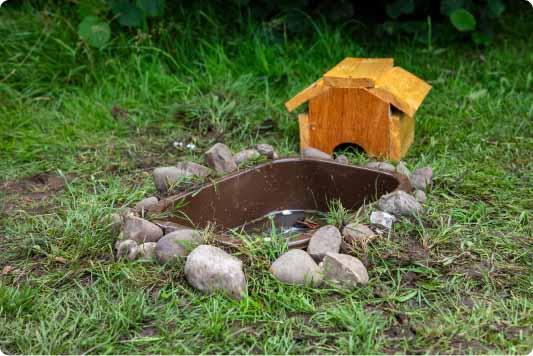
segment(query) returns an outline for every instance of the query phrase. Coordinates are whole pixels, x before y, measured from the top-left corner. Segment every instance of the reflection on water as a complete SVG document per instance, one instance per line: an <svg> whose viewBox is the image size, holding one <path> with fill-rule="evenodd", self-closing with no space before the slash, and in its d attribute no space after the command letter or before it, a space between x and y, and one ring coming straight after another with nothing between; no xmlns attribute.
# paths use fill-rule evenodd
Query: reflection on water
<svg viewBox="0 0 533 356"><path fill-rule="evenodd" d="M302 210L284 210L280 211L274 211L262 217L249 222L241 226L239 229L251 234L264 233L270 233L275 229L276 233L288 235L295 233L305 232L312 229L315 229L325 224L324 214L318 211Z"/></svg>

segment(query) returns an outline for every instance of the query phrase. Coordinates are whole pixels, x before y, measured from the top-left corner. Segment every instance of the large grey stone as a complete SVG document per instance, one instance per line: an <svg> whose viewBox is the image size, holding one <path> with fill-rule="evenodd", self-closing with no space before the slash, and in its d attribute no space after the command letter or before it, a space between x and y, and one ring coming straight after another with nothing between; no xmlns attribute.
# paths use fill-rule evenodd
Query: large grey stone
<svg viewBox="0 0 533 356"><path fill-rule="evenodd" d="M317 261L321 261L325 254L329 252L339 252L342 242L342 237L340 231L335 226L331 225L327 225L320 228L315 232L313 234L310 240L308 245L307 252Z"/></svg>
<svg viewBox="0 0 533 356"><path fill-rule="evenodd" d="M200 245L189 254L186 261L184 271L188 282L195 288L206 293L211 293L221 291L236 299L242 298L246 292L247 288L246 278L242 268L242 262L235 257L230 255L221 249L214 246L204 245Z"/></svg>
<svg viewBox="0 0 533 356"><path fill-rule="evenodd" d="M389 163L385 162L369 162L371 163L367 163L366 166L368 168L380 170L389 171L394 172L396 169L397 168L393 165Z"/></svg>
<svg viewBox="0 0 533 356"><path fill-rule="evenodd" d="M235 171L237 168L233 155L229 147L224 144L220 143L215 143L209 150L205 152L205 158L208 165L220 173L229 173Z"/></svg>
<svg viewBox="0 0 533 356"><path fill-rule="evenodd" d="M155 206L158 202L158 198L153 196L144 199L138 202L134 207L137 211L144 212L148 211L151 207Z"/></svg>
<svg viewBox="0 0 533 356"><path fill-rule="evenodd" d="M404 161L400 161L396 166L395 171L396 169L396 172L401 174L407 177L409 177L411 174L410 170L407 167Z"/></svg>
<svg viewBox="0 0 533 356"><path fill-rule="evenodd" d="M124 222L123 231L124 239L130 239L136 241L137 243L152 242L156 242L163 236L163 232L161 228L147 220L134 216L129 215L124 217Z"/></svg>
<svg viewBox="0 0 533 356"><path fill-rule="evenodd" d="M303 149L302 153L302 157L307 158L326 159L331 159L331 155L328 154L318 149L311 147L307 147Z"/></svg>
<svg viewBox="0 0 533 356"><path fill-rule="evenodd" d="M320 266L322 270L324 281L346 288L353 288L360 284L367 284L369 279L366 267L363 264L360 260L353 256L339 253L327 253L324 258Z"/></svg>
<svg viewBox="0 0 533 356"><path fill-rule="evenodd" d="M246 162L257 158L260 157L260 153L255 149L245 149L235 154L234 156L235 164L240 165Z"/></svg>
<svg viewBox="0 0 533 356"><path fill-rule="evenodd" d="M411 185L416 189L421 190L425 190L432 185L433 179L433 171L431 167L424 167L416 169L411 175L410 178Z"/></svg>
<svg viewBox="0 0 533 356"><path fill-rule="evenodd" d="M117 258L119 259L126 258L131 261L136 259L139 253L139 248L137 242L133 240L127 239L129 240L120 240L116 242L115 247L117 251Z"/></svg>
<svg viewBox="0 0 533 356"><path fill-rule="evenodd" d="M274 277L284 283L301 285L310 284L317 286L321 283L322 278L319 267L310 255L305 251L298 249L292 249L280 256L271 266L270 270Z"/></svg>
<svg viewBox="0 0 533 356"><path fill-rule="evenodd" d="M353 223L354 224L349 224L344 227L342 233L344 241L350 244L365 244L376 236L375 232L368 227L368 226L363 224Z"/></svg>
<svg viewBox="0 0 533 356"><path fill-rule="evenodd" d="M202 235L197 230L189 229L182 229L170 233L162 237L158 242L155 248L155 254L159 263L166 263L175 260L178 258L186 257L189 253L191 251L203 242Z"/></svg>
<svg viewBox="0 0 533 356"><path fill-rule="evenodd" d="M414 216L422 212L422 207L418 201L414 197L403 191L398 190L388 194L384 195L379 199L378 204L380 210L393 214L397 216Z"/></svg>
<svg viewBox="0 0 533 356"><path fill-rule="evenodd" d="M389 229L391 228L394 222L396 222L396 217L386 212L380 211L375 211L371 213L370 219L371 223L377 226L382 228Z"/></svg>
<svg viewBox="0 0 533 356"><path fill-rule="evenodd" d="M257 144L256 147L257 151L262 155L265 156L270 159L277 159L278 157L278 155L274 148L271 145L267 144Z"/></svg>

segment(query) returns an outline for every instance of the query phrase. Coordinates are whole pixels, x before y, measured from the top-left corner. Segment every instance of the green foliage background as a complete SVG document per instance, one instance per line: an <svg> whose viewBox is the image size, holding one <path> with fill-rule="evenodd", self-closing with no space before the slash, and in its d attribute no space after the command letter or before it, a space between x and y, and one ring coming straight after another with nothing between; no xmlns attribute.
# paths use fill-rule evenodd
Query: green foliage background
<svg viewBox="0 0 533 356"><path fill-rule="evenodd" d="M330 1L292 0L269 1L231 0L226 2L204 1L190 3L186 2L169 2L162 0L91 0L77 2L78 12L80 19L78 30L80 37L93 47L103 48L111 37L111 29L107 23L115 22L122 28L140 28L146 31L150 24L160 19L167 18L176 12L176 7L187 7L201 9L203 5L215 6L220 14L227 16L227 21L247 15L265 21L277 20L283 24L283 29L291 33L301 33L310 31L309 17L320 17L332 22L343 23L353 21L373 24L374 29L387 35L406 34L430 46L436 39L442 41L461 40L468 36L476 45L488 45L492 40L499 18L506 9L505 0L442 0L438 1L422 0L400 0L388 1L382 0L374 1L370 8L368 3L343 0Z"/></svg>

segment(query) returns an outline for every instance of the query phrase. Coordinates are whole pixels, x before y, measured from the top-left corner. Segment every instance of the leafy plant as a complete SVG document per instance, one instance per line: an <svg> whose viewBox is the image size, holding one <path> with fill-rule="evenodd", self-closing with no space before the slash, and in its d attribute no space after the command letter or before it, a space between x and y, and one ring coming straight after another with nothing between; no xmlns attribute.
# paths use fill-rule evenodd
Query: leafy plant
<svg viewBox="0 0 533 356"><path fill-rule="evenodd" d="M95 0L97 1L80 2L78 6L78 12L82 18L78 28L78 33L80 37L86 41L89 45L100 49L105 47L110 38L111 34L110 22L116 18L120 26L132 28L147 28L147 19L151 17L156 17L164 15L165 5L165 0L138 0L134 1L126 0L110 0L106 2ZM111 17L111 21L103 19Z"/></svg>
<svg viewBox="0 0 533 356"><path fill-rule="evenodd" d="M86 41L90 45L97 48L102 48L106 45L110 38L111 32L109 24L105 21L95 16L90 15L85 17L79 25L78 28L78 33L80 37Z"/></svg>

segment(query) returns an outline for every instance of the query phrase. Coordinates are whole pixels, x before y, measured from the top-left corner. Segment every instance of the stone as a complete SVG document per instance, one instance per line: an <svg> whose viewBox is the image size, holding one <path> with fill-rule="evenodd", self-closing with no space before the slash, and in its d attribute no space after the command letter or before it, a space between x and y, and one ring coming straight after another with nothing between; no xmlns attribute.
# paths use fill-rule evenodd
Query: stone
<svg viewBox="0 0 533 356"><path fill-rule="evenodd" d="M410 170L408 169L404 161L400 161L396 166L395 171L396 169L396 172L403 175L407 177L409 177L411 174Z"/></svg>
<svg viewBox="0 0 533 356"><path fill-rule="evenodd" d="M109 215L109 222L110 228L113 234L118 235L122 229L123 223L123 216L117 213L113 213Z"/></svg>
<svg viewBox="0 0 533 356"><path fill-rule="evenodd" d="M155 168L153 172L153 176L156 188L161 193L165 193L174 185L179 182L189 179L191 175L187 172L181 169L171 166L173 167L161 167Z"/></svg>
<svg viewBox="0 0 533 356"><path fill-rule="evenodd" d="M348 164L350 163L348 159L345 155L340 155L335 158L336 163L337 162L343 164Z"/></svg>
<svg viewBox="0 0 533 356"><path fill-rule="evenodd" d="M155 242L148 242L141 244L138 249L139 251L139 257L144 259L151 260L155 258L155 250L157 243Z"/></svg>
<svg viewBox="0 0 533 356"><path fill-rule="evenodd" d="M177 168L183 171L184 175L188 176L189 177L195 177L204 178L210 175L211 173L211 169L202 165L189 161L181 161L183 162L179 162L176 166Z"/></svg>
<svg viewBox="0 0 533 356"><path fill-rule="evenodd" d="M267 144L257 144L256 147L257 150L261 155L265 156L270 159L276 159L278 158L278 154L277 153L271 145Z"/></svg>
<svg viewBox="0 0 533 356"><path fill-rule="evenodd" d="M422 190L416 190L414 194L415 199L420 203L423 204L426 202L427 198L426 193Z"/></svg>
<svg viewBox="0 0 533 356"><path fill-rule="evenodd" d="M416 189L425 191L427 188L432 186L433 172L432 167L426 167L422 168L417 168L412 174L410 178L411 185Z"/></svg>
<svg viewBox="0 0 533 356"><path fill-rule="evenodd" d="M346 288L354 288L360 284L367 284L369 279L366 267L364 265L359 259L353 256L339 253L327 253L324 258L320 266L323 274L324 281L329 282L335 285Z"/></svg>
<svg viewBox="0 0 533 356"><path fill-rule="evenodd" d="M184 270L186 278L190 285L199 290L206 293L211 293L221 291L233 298L240 299L245 295L247 288L246 278L242 268L242 262L237 258L227 253L218 247L206 245L200 245L189 254L186 261Z"/></svg>
<svg viewBox="0 0 533 356"><path fill-rule="evenodd" d="M276 279L284 283L302 285L310 284L316 286L320 284L322 280L320 269L317 264L307 252L299 249L292 249L278 257L271 266L270 270Z"/></svg>
<svg viewBox="0 0 533 356"><path fill-rule="evenodd" d="M339 252L341 245L342 241L342 237L340 232L335 226L331 225L327 225L320 228L314 232L310 240L308 245L307 252L317 261L321 261L324 255L328 252Z"/></svg>
<svg viewBox="0 0 533 356"><path fill-rule="evenodd" d="M371 162L364 165L368 168L380 170L389 171L394 172L396 169L397 168L393 165L389 163L385 162Z"/></svg>
<svg viewBox="0 0 533 356"><path fill-rule="evenodd" d="M307 147L302 150L302 157L307 158L323 159L330 160L332 156L322 151L312 147Z"/></svg>
<svg viewBox="0 0 533 356"><path fill-rule="evenodd" d="M237 166L232 153L228 146L224 144L220 143L216 143L204 154L207 164L214 169L219 173L229 173L235 171L237 168Z"/></svg>
<svg viewBox="0 0 533 356"><path fill-rule="evenodd" d="M378 202L379 209L385 212L398 216L415 216L422 212L423 208L420 204L414 197L403 191L398 190L391 193L381 196Z"/></svg>
<svg viewBox="0 0 533 356"><path fill-rule="evenodd" d="M142 212L144 212L148 211L151 207L155 206L158 202L159 201L157 197L152 196L144 199L138 202L135 206L135 210Z"/></svg>
<svg viewBox="0 0 533 356"><path fill-rule="evenodd" d="M129 215L124 218L124 222L123 231L124 239L128 240L128 239L136 241L137 243L152 242L156 242L163 236L163 232L161 228L147 220L134 216Z"/></svg>
<svg viewBox="0 0 533 356"><path fill-rule="evenodd" d="M395 221L396 223L396 217L386 212L380 211L375 211L371 213L370 219L371 223L375 225L386 229L390 229L392 226Z"/></svg>
<svg viewBox="0 0 533 356"><path fill-rule="evenodd" d="M344 241L351 245L356 244L360 244L364 245L369 241L376 237L376 235L374 231L370 229L367 225L361 224L353 223L345 226L342 232L343 237Z"/></svg>
<svg viewBox="0 0 533 356"><path fill-rule="evenodd" d="M158 242L155 248L156 259L162 264L181 258L185 257L195 248L203 242L202 235L197 230L189 229L182 229L170 233L162 237Z"/></svg>
<svg viewBox="0 0 533 356"><path fill-rule="evenodd" d="M156 220L152 220L152 222L158 226L163 230L164 234L165 235L175 231L186 229L190 229L191 228L180 224L169 221Z"/></svg>
<svg viewBox="0 0 533 356"><path fill-rule="evenodd" d="M122 240L118 241L115 245L115 247L117 251L117 258L119 259L126 258L131 261L135 260L136 259L139 252L139 248L137 242L133 240L128 239L126 240Z"/></svg>
<svg viewBox="0 0 533 356"><path fill-rule="evenodd" d="M246 162L257 158L260 157L260 153L255 149L245 149L235 154L234 156L235 164L240 165Z"/></svg>

